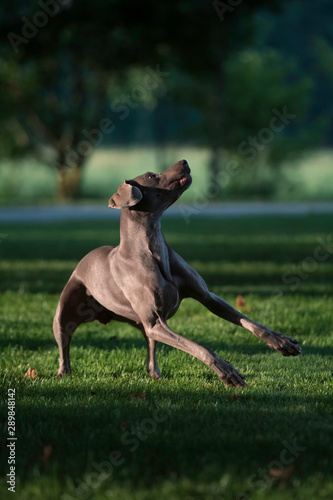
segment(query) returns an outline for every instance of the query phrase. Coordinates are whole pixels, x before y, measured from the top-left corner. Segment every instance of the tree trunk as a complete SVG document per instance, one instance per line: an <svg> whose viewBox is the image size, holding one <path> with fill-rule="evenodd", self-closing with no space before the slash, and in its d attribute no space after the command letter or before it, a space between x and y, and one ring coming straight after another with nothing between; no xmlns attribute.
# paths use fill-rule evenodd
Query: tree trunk
<svg viewBox="0 0 333 500"><path fill-rule="evenodd" d="M61 201L69 201L74 199L77 195L79 191L81 183L82 171L82 165L77 165L70 168L64 168L59 170L58 177L58 199Z"/></svg>
<svg viewBox="0 0 333 500"><path fill-rule="evenodd" d="M210 182L214 185L214 197L216 198L220 195L221 187L218 182L218 178L220 162L220 157L221 149L223 145L221 139L223 137L222 130L222 126L223 102L224 98L223 87L224 74L222 65L220 63L216 72L216 84L215 95L213 95L212 118L211 117L212 124L212 128L210 136L210 141L211 155L209 167Z"/></svg>
<svg viewBox="0 0 333 500"><path fill-rule="evenodd" d="M211 147L211 153L209 166L210 176L210 182L214 184L215 187L216 185L216 195L218 195L218 190L219 192L217 180L219 171L219 158L220 152L219 148L217 144L212 144Z"/></svg>
<svg viewBox="0 0 333 500"><path fill-rule="evenodd" d="M212 118L213 127L212 128L210 140L210 150L209 173L209 181L214 187L214 198L218 197L220 193L220 188L219 184L217 180L218 178L220 162L221 142L221 126L220 111L221 107L220 102L218 96L215 100L215 109Z"/></svg>

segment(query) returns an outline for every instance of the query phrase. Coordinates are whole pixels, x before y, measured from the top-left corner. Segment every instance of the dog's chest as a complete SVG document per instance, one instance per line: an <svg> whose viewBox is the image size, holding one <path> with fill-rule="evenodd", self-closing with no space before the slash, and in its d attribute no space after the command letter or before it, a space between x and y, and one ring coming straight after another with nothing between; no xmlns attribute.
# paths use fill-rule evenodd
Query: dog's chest
<svg viewBox="0 0 333 500"><path fill-rule="evenodd" d="M160 314L166 318L172 317L177 311L179 307L180 303L180 297L177 286L171 281L168 281L163 279L160 287L159 287L155 296L155 301Z"/></svg>

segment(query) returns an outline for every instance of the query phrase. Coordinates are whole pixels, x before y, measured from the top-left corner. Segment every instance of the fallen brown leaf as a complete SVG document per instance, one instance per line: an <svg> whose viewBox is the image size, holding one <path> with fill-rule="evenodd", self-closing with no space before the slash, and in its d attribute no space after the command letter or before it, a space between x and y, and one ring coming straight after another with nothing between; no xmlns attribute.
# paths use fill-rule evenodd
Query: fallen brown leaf
<svg viewBox="0 0 333 500"><path fill-rule="evenodd" d="M144 393L136 394L132 394L131 397L139 399L146 399L146 392L142 392Z"/></svg>
<svg viewBox="0 0 333 500"><path fill-rule="evenodd" d="M238 297L237 295L236 302L236 308L241 308L245 306L245 301L243 296L239 295Z"/></svg>
<svg viewBox="0 0 333 500"><path fill-rule="evenodd" d="M281 480L282 479L288 479L292 474L294 470L294 466L288 466L290 467L279 469L281 468L272 468L269 470L269 474L272 478Z"/></svg>
<svg viewBox="0 0 333 500"><path fill-rule="evenodd" d="M24 376L25 378L29 378L36 379L37 378L37 374L36 370L35 370L30 367L29 366L28 373L27 371Z"/></svg>
<svg viewBox="0 0 333 500"><path fill-rule="evenodd" d="M251 307L246 307L245 308L246 304L245 300L243 296L239 295L236 299L236 308L239 309L249 312L251 311Z"/></svg>

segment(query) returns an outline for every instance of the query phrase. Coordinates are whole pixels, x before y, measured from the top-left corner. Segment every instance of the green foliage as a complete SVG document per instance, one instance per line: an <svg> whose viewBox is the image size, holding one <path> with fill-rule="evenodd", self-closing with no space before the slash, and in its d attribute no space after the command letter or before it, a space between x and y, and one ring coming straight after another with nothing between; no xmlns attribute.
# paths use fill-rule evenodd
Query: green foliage
<svg viewBox="0 0 333 500"><path fill-rule="evenodd" d="M333 83L333 71L332 67L333 49L328 42L324 38L318 37L316 41L316 51L319 59L319 63L320 63L323 69L329 76Z"/></svg>
<svg viewBox="0 0 333 500"><path fill-rule="evenodd" d="M312 87L311 79L307 77L298 77L296 64L285 60L281 54L274 50L259 51L250 49L239 53L230 58L226 65L225 96L226 110L225 108L224 140L227 149L237 149L240 143L249 136L257 135L261 128L270 127L270 122L273 116L273 109L277 107L281 112L285 106L290 114L296 115L296 120L298 124L302 122L310 101L310 94ZM284 134L276 134L277 136L269 146L269 150L281 149L281 142L279 138Z"/></svg>
<svg viewBox="0 0 333 500"><path fill-rule="evenodd" d="M220 116L222 134L219 140L219 147L228 151L237 151L240 144L250 136L257 136L261 129L269 126L274 115L272 110L277 109L281 111L286 108L288 112L297 116L292 125L281 133L276 133L274 138L268 146L268 161L279 162L288 155L286 149L300 151L296 144L304 132L301 127L310 105L313 85L310 77L300 75L296 63L291 61L286 61L278 51L270 49L260 51L256 49L250 49L232 53L224 63L224 74ZM217 90L212 92L214 85L214 77L204 77L191 85L188 78L184 77L180 82L174 81L174 92L179 96L184 96L185 100L189 105L193 105L200 112L201 120L190 128L191 132L209 142L209 137L212 133L215 125L211 118L216 106ZM318 146L317 136L307 143L309 148Z"/></svg>
<svg viewBox="0 0 333 500"><path fill-rule="evenodd" d="M333 33L331 20L333 12L333 4L326 0L318 0L314 9L312 0L303 0L285 3L277 17L266 11L262 11L256 16L257 32L256 47L267 46L280 52L284 58L296 61L301 75L307 75L313 81L313 90L310 109L308 115L304 120L303 125L309 129L313 134L317 134L316 123L320 120L327 120L326 129L322 130L321 137L322 144L331 145L332 127L330 105L332 101L333 91L332 82L327 71L329 64L329 50L333 43ZM323 62L327 69L323 68ZM328 60L325 64L323 59Z"/></svg>
<svg viewBox="0 0 333 500"><path fill-rule="evenodd" d="M5 91L0 92L0 103L1 111L0 122L1 126L0 139L0 157L13 157L24 154L28 151L30 142L28 134L22 125L20 119L28 102L31 103L35 98L35 90L36 84L31 65L21 69L15 58L9 55L8 57L0 57L0 80Z"/></svg>

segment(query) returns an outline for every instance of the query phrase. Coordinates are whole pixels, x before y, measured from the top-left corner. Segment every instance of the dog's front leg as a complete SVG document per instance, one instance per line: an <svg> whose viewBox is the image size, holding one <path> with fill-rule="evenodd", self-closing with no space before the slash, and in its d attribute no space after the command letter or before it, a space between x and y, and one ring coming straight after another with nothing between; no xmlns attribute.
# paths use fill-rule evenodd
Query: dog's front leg
<svg viewBox="0 0 333 500"><path fill-rule="evenodd" d="M161 342L186 352L200 360L213 370L227 387L242 387L246 386L243 375L238 372L230 363L219 358L213 351L194 342L178 334L169 328L167 324L159 318L154 325L146 325L145 330L148 338L156 341Z"/></svg>
<svg viewBox="0 0 333 500"><path fill-rule="evenodd" d="M255 336L263 340L267 345L276 350L285 356L296 356L301 353L302 350L297 340L279 332L274 331L267 327L250 319L235 309L227 302L213 293L207 290L202 297L199 298L199 301L212 312L218 316L224 319L251 331Z"/></svg>
<svg viewBox="0 0 333 500"><path fill-rule="evenodd" d="M200 302L214 314L234 324L249 330L256 336L261 339L272 348L275 349L285 356L295 356L301 353L302 349L298 344L297 340L267 327L250 319L238 311L222 298L209 291L206 283L202 277L177 254L173 251L173 268L174 278L179 285L183 298L190 297Z"/></svg>

